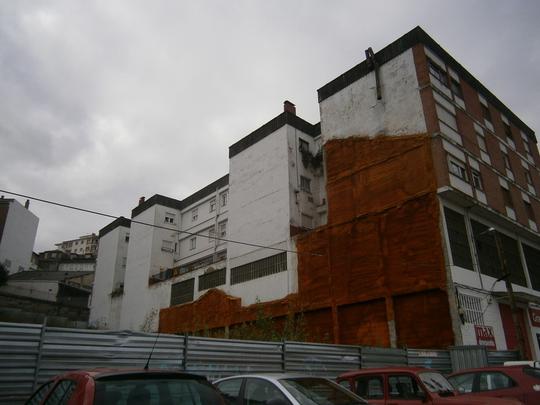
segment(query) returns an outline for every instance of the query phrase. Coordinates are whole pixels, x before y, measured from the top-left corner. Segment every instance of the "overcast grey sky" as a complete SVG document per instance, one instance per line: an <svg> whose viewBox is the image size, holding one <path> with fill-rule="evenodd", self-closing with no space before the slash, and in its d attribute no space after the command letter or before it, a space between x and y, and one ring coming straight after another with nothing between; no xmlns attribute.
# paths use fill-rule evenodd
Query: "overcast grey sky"
<svg viewBox="0 0 540 405"><path fill-rule="evenodd" d="M182 199L228 172L228 147L281 112L285 98L297 104L297 114L315 124L319 119L316 90L365 58L364 50L370 46L377 51L419 24L425 30L536 132L540 127L540 1L314 1L229 1L55 0L0 0L0 188L129 218L140 196L149 197L156 193ZM97 231L111 220L32 201L31 210L40 218L35 251L55 248L53 243Z"/></svg>

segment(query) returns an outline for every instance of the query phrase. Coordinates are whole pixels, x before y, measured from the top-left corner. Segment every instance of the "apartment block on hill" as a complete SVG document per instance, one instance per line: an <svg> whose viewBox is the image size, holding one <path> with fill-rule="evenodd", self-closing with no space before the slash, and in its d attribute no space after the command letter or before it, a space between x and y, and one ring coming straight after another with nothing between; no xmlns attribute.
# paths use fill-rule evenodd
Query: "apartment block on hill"
<svg viewBox="0 0 540 405"><path fill-rule="evenodd" d="M182 201L157 195L133 208L131 220L117 220L101 231L96 281L107 279L95 293L90 319L112 328L139 328L169 332L190 332L204 329L227 332L254 318L259 307L278 320L301 312L311 339L341 343L396 347L444 347L456 344L482 344L495 349L514 349L519 345L506 282L509 278L528 357L540 357L540 236L538 232L540 176L537 143L534 131L418 26L377 53L367 48L366 59L319 89L320 124L310 124L296 115L293 104L285 102L285 111L229 148L229 174ZM129 231L129 242L122 246L122 237ZM110 249L102 256L106 239Z"/></svg>

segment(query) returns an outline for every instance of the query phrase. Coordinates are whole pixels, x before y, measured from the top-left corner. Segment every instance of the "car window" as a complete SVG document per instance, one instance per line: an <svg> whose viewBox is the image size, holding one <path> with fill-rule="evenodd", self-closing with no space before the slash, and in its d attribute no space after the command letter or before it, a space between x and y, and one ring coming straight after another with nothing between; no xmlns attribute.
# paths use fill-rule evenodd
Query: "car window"
<svg viewBox="0 0 540 405"><path fill-rule="evenodd" d="M368 399L384 399L383 379L379 376L363 376L356 379L356 393L363 398Z"/></svg>
<svg viewBox="0 0 540 405"><path fill-rule="evenodd" d="M523 372L528 375L538 379L540 379L540 369L528 366L527 366L523 368Z"/></svg>
<svg viewBox="0 0 540 405"><path fill-rule="evenodd" d="M30 399L27 401L25 405L36 405L40 404L43 399L46 395L52 386L54 382L55 381L50 381L40 386Z"/></svg>
<svg viewBox="0 0 540 405"><path fill-rule="evenodd" d="M346 379L338 381L338 384L343 387L349 390L352 390L351 384L349 380Z"/></svg>
<svg viewBox="0 0 540 405"><path fill-rule="evenodd" d="M243 378L236 378L232 379L226 380L219 383L215 384L226 400L230 404L234 404L238 403L238 399Z"/></svg>
<svg viewBox="0 0 540 405"><path fill-rule="evenodd" d="M267 401L274 399L280 399L288 403L290 403L280 390L268 381L262 379L252 378L248 378L245 385L244 392L245 405L263 405L267 403Z"/></svg>
<svg viewBox="0 0 540 405"><path fill-rule="evenodd" d="M96 380L95 396L94 403L100 405L117 405L122 404L137 405L141 404L148 405L175 404L190 405L207 405L221 404L220 397L216 389L205 380L161 377L157 378L155 376L151 378L117 379L105 380Z"/></svg>
<svg viewBox="0 0 540 405"><path fill-rule="evenodd" d="M468 393L473 392L474 383L475 375L474 373L468 373L449 377L448 379L455 388L461 393Z"/></svg>
<svg viewBox="0 0 540 405"><path fill-rule="evenodd" d="M511 378L505 374L501 372L496 372L482 372L479 377L479 391L485 391L502 389L514 387L515 383Z"/></svg>
<svg viewBox="0 0 540 405"><path fill-rule="evenodd" d="M76 386L76 382L72 380L61 380L53 389L51 393L47 399L44 405L62 405L67 404Z"/></svg>
<svg viewBox="0 0 540 405"><path fill-rule="evenodd" d="M416 379L409 375L390 375L388 378L388 386L389 398L396 399L417 399L425 397L425 395L421 388L417 385Z"/></svg>
<svg viewBox="0 0 540 405"><path fill-rule="evenodd" d="M278 380L281 384L300 404L319 405L339 404L340 405L352 405L365 404L366 402L344 388L324 378L312 377L304 377L300 378L285 378Z"/></svg>

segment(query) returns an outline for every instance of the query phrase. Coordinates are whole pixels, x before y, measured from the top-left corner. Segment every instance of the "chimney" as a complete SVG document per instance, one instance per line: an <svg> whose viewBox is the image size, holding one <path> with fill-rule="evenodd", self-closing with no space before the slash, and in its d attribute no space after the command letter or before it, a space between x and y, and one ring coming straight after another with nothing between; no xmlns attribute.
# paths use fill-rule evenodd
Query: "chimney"
<svg viewBox="0 0 540 405"><path fill-rule="evenodd" d="M28 198L25 203L25 208L28 209L30 204L30 202Z"/></svg>
<svg viewBox="0 0 540 405"><path fill-rule="evenodd" d="M145 197L143 196L139 198L139 205L140 205L145 202Z"/></svg>
<svg viewBox="0 0 540 405"><path fill-rule="evenodd" d="M285 101L284 102L284 112L288 112L294 115L296 115L296 109L294 104L287 100Z"/></svg>

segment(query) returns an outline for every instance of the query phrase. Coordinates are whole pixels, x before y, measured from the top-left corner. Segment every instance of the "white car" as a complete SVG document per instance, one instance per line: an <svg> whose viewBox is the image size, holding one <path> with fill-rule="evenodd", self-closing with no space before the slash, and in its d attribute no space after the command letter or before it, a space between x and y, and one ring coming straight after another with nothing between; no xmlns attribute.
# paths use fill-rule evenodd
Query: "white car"
<svg viewBox="0 0 540 405"><path fill-rule="evenodd" d="M220 379L214 382L216 386L230 405L359 405L368 404L365 400L326 378L311 376L304 376L284 374L255 374L253 375L242 375Z"/></svg>

